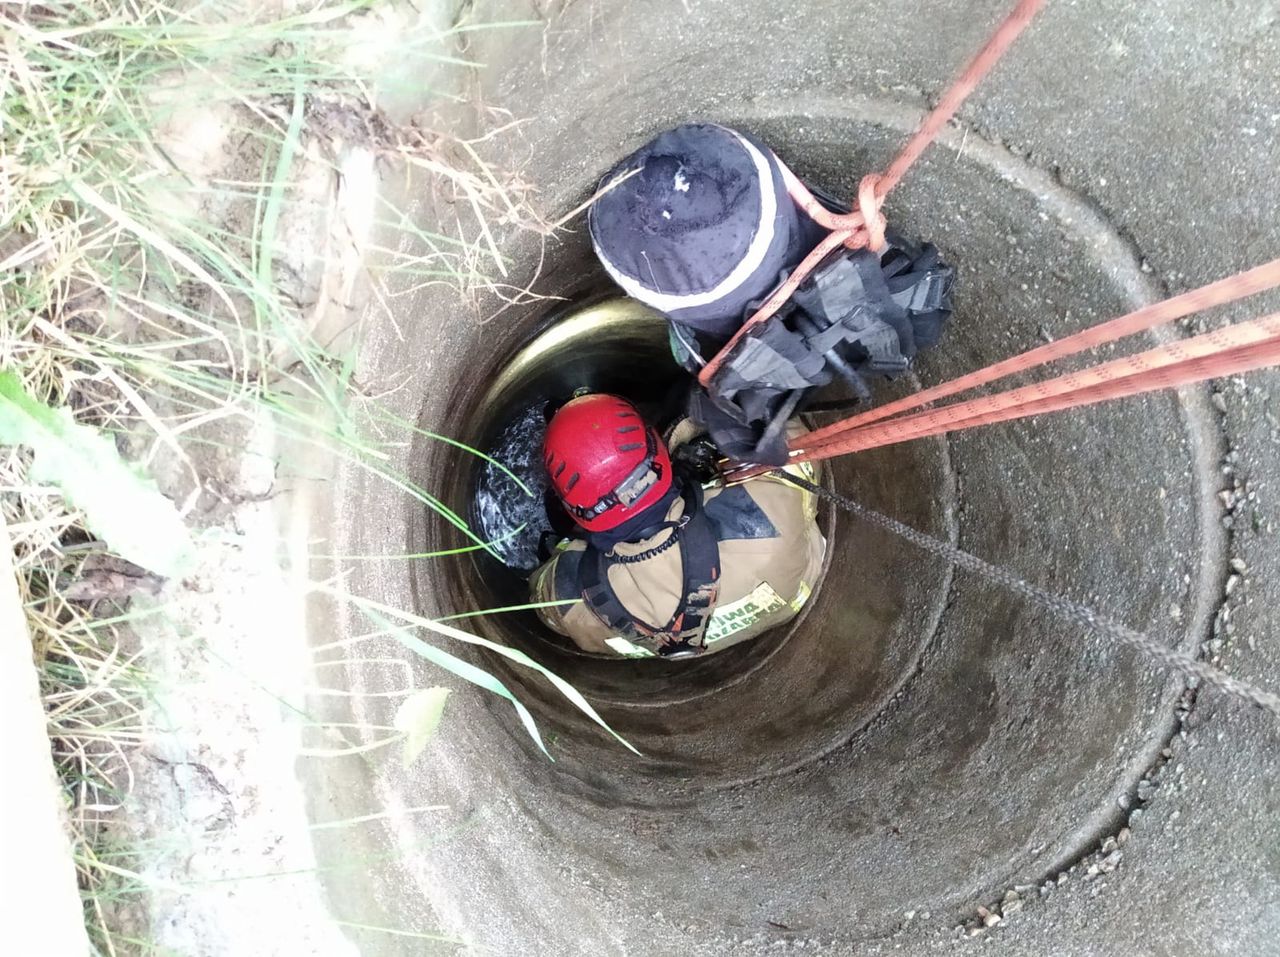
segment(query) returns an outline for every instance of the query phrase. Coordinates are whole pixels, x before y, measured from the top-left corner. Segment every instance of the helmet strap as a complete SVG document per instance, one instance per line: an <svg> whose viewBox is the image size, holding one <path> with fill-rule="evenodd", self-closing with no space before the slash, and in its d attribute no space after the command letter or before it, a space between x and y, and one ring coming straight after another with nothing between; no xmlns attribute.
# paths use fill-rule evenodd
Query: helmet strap
<svg viewBox="0 0 1280 957"><path fill-rule="evenodd" d="M566 509L579 520L593 520L614 507L631 507L662 479L662 466L657 463L658 441L655 430L645 426L646 453L644 459L612 490L600 498L594 505L587 507L564 502Z"/></svg>
<svg viewBox="0 0 1280 957"><path fill-rule="evenodd" d="M676 498L683 493L683 484L677 478L670 488L659 498L615 528L598 531L587 531L586 536L588 543L606 552L618 543L645 539L659 530Z"/></svg>

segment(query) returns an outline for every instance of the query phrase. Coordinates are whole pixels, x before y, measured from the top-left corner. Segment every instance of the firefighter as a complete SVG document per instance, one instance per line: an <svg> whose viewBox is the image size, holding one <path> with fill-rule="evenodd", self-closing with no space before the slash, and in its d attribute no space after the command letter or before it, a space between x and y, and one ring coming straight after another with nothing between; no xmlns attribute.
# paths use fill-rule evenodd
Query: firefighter
<svg viewBox="0 0 1280 957"><path fill-rule="evenodd" d="M679 464L697 437L697 425L684 418L665 440L631 403L613 395L589 394L572 399L552 416L544 441L544 461L556 496L577 528L529 579L534 602L582 599L578 604L543 607L538 614L550 628L571 638L583 651L612 656L680 658L725 650L792 619L807 601L821 571L825 542L816 524L816 502L811 494L777 477L761 477L735 486L704 488L691 469Z"/></svg>

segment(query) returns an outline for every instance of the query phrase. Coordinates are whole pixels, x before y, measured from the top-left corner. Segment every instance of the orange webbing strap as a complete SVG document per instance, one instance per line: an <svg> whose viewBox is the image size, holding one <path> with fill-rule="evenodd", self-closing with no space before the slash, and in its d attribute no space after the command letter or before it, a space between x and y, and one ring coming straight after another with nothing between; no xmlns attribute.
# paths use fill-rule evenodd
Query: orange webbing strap
<svg viewBox="0 0 1280 957"><path fill-rule="evenodd" d="M998 423L1227 376L1280 363L1280 312L1268 316L1168 344L1134 355L991 396L977 398L858 429L815 444L805 437L805 448L793 453L792 462L811 461L983 425Z"/></svg>
<svg viewBox="0 0 1280 957"><path fill-rule="evenodd" d="M804 437L804 445L808 448L856 428L860 428L888 417L990 382L1171 322L1207 308L1229 303L1280 285L1280 258L1257 267L1145 307L957 378L821 428Z"/></svg>
<svg viewBox="0 0 1280 957"><path fill-rule="evenodd" d="M938 103L881 177L875 192L882 198L895 186L953 116L964 101L996 64L1044 5L1045 0L1020 0L999 26L983 48L977 53L957 79L952 83Z"/></svg>
<svg viewBox="0 0 1280 957"><path fill-rule="evenodd" d="M989 72L1044 5L1045 0L1019 0L1015 7L944 94L884 173L865 175L859 186L856 211L846 214L834 214L822 207L798 178L784 164L780 164L790 197L815 221L832 232L798 266L699 373L699 383L706 389L732 349L748 331L774 315L829 252L843 245L851 249L867 248L878 250L883 246L886 223L880 209L886 195L896 185L951 118L966 98Z"/></svg>

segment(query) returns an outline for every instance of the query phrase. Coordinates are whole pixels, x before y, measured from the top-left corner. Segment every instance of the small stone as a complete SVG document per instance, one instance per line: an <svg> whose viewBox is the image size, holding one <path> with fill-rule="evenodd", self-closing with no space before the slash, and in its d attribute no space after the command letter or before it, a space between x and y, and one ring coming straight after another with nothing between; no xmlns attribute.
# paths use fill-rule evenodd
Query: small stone
<svg viewBox="0 0 1280 957"><path fill-rule="evenodd" d="M1002 908L1002 916L1007 919L1011 916L1020 912L1023 907L1023 901L1020 899L1009 901L1004 904Z"/></svg>
<svg viewBox="0 0 1280 957"><path fill-rule="evenodd" d="M1131 836L1131 831L1129 827L1122 827L1116 836L1116 841L1117 845L1122 847L1127 844Z"/></svg>
<svg viewBox="0 0 1280 957"><path fill-rule="evenodd" d="M1002 919L1000 915L993 912L987 914L983 919L984 926L988 928L993 927L1000 923Z"/></svg>
<svg viewBox="0 0 1280 957"><path fill-rule="evenodd" d="M1021 896L1018 891L1011 889L1005 893L1002 903L1008 903L1012 901L1016 901L1021 899Z"/></svg>
<svg viewBox="0 0 1280 957"><path fill-rule="evenodd" d="M1059 874L1056 879L1057 886L1063 886L1067 881L1069 877L1068 873L1064 871Z"/></svg>
<svg viewBox="0 0 1280 957"><path fill-rule="evenodd" d="M984 933L985 928L981 925L980 925L969 928L967 932L969 937L976 937Z"/></svg>
<svg viewBox="0 0 1280 957"><path fill-rule="evenodd" d="M1233 574L1228 577L1225 586L1225 594L1230 596L1241 580L1239 574Z"/></svg>
<svg viewBox="0 0 1280 957"><path fill-rule="evenodd" d="M1242 558L1233 558L1230 562L1230 566L1232 570L1239 574L1244 574L1247 570L1247 564Z"/></svg>
<svg viewBox="0 0 1280 957"><path fill-rule="evenodd" d="M916 914L917 913L913 910L909 910L903 913L904 918L907 922L913 920Z"/></svg>
<svg viewBox="0 0 1280 957"><path fill-rule="evenodd" d="M1215 408L1220 412L1226 413L1226 403L1225 396L1220 392L1213 392L1211 395L1211 401Z"/></svg>

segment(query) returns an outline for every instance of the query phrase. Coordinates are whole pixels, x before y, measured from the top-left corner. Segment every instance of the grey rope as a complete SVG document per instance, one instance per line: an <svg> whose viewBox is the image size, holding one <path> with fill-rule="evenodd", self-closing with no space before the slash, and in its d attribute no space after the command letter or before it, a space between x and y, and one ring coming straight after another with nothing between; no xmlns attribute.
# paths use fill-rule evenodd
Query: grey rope
<svg viewBox="0 0 1280 957"><path fill-rule="evenodd" d="M1159 663L1208 683L1280 717L1280 696L1237 678L1210 664L1163 645L1147 635L1100 616L1092 608L1047 591L998 566L864 506L853 500L794 475L779 470L770 473L835 504L870 524L882 528L924 550L992 581L1066 619L1076 621L1097 632L1138 651Z"/></svg>

